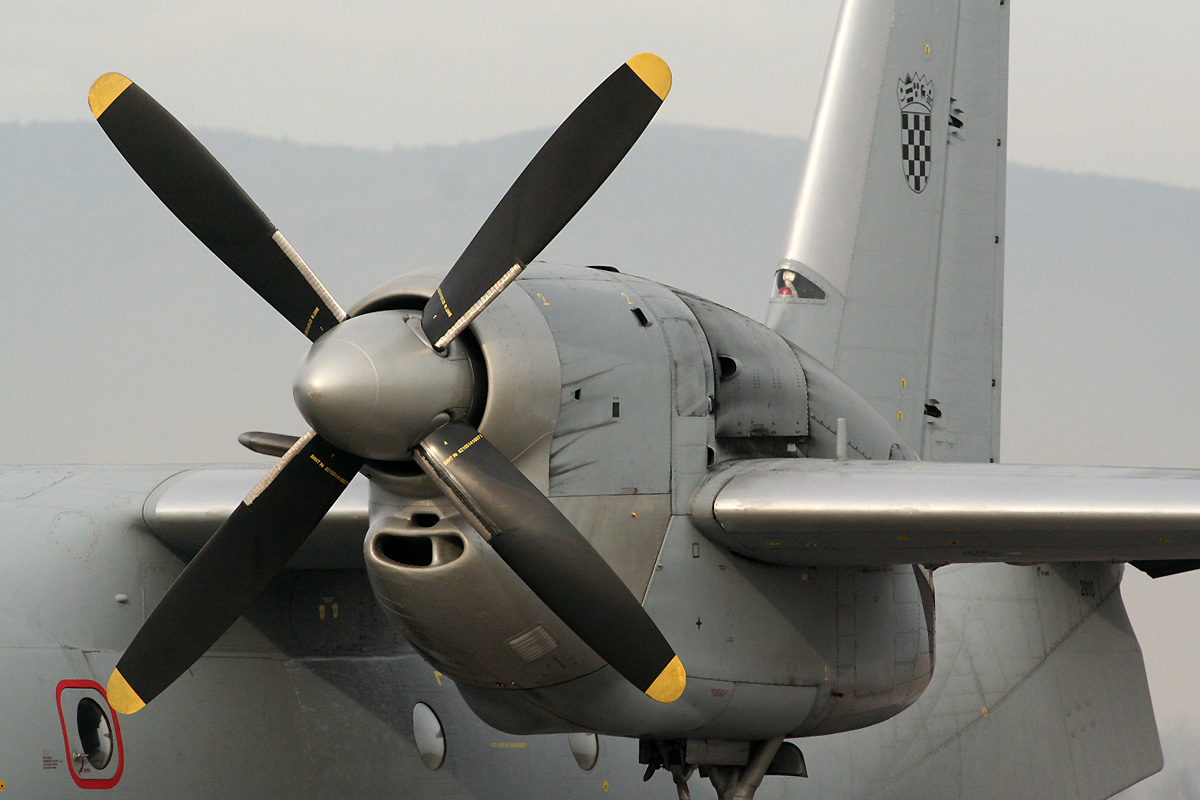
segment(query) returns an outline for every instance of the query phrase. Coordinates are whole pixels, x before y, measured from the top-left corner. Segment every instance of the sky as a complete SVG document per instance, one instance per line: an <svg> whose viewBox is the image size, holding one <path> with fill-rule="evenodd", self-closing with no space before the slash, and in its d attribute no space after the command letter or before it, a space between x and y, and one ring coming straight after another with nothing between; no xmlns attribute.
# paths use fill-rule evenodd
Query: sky
<svg viewBox="0 0 1200 800"><path fill-rule="evenodd" d="M636 52L651 50L663 56L673 68L675 87L656 120L807 137L837 15L834 0L749 0L740 4L657 2L487 4L483 3L330 2L129 0L116 15L111 4L47 0L7 5L0 20L0 122L88 120L87 89L98 75L115 69L130 76L191 127L230 129L298 142L389 149L485 140L509 133L555 126L611 70ZM1051 169L1131 178L1200 190L1200 92L1199 3L1177 0L1118 4L1066 0L1036 4L1016 1L1011 23L1009 161ZM1153 618L1170 590L1131 571L1125 587L1135 623L1143 633L1151 676L1160 718L1174 725L1200 712L1191 692L1199 666L1178 648L1180 624L1189 643L1200 634L1195 618Z"/></svg>
<svg viewBox="0 0 1200 800"><path fill-rule="evenodd" d="M384 149L482 140L513 132L554 126L614 67L643 49L658 52L672 67L676 84L658 120L807 137L839 6L835 0L751 0L737 4L614 0L604 3L426 3L347 0L340 2L128 0L115 15L112 5L72 0L48 0L6 6L0 33L0 122L87 119L86 88L105 71L124 72L190 125L232 129L305 143L342 144ZM1200 121L1200 53L1193 40L1200 27L1200 5L1188 0L1157 0L1136 4L1083 2L1018 3L1012 12L1009 158L1015 163L1149 180L1200 189L1200 155L1193 143Z"/></svg>

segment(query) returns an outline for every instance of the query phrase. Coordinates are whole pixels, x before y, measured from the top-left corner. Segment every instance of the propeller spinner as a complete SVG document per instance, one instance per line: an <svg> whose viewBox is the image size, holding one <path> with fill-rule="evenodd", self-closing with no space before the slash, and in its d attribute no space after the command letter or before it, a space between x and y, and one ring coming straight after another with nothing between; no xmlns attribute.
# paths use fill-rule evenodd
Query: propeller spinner
<svg viewBox="0 0 1200 800"><path fill-rule="evenodd" d="M108 698L117 711L132 714L163 691L220 637L295 553L367 459L402 460L412 456L538 597L619 673L656 701L670 702L680 697L687 681L683 666L651 618L599 554L543 494L474 428L462 421L476 391L466 353L451 346L455 338L532 261L595 192L645 129L670 89L670 70L658 56L642 53L617 69L565 120L509 189L430 299L419 319L412 312L380 311L350 319L274 225L203 145L148 94L123 76L111 72L94 82L88 101L102 129L151 190L227 266L314 343L297 377L293 394L312 430L297 440L198 553L140 629L109 679Z"/></svg>

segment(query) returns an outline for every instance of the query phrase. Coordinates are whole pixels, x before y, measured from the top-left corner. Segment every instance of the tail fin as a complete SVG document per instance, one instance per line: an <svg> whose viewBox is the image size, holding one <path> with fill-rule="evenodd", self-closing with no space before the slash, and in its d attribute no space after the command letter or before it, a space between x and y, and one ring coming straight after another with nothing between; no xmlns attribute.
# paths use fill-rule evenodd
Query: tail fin
<svg viewBox="0 0 1200 800"><path fill-rule="evenodd" d="M829 365L896 424L901 434L925 459L944 461L998 461L1009 6L1002 0L930 3L926 0L847 0L844 4L819 103L786 256L779 267L766 323Z"/></svg>

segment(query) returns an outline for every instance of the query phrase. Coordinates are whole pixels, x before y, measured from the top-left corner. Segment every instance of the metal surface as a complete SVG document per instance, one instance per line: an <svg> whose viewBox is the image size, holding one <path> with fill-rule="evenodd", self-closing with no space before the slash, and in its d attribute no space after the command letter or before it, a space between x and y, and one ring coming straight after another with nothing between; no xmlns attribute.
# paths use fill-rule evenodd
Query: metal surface
<svg viewBox="0 0 1200 800"><path fill-rule="evenodd" d="M262 469L242 467L207 467L181 469L167 475L146 498L140 517L159 539L181 552L190 555L196 553L229 516L262 477ZM289 562L288 567L296 569L328 568L357 569L362 567L361 553L362 541L368 527L367 484L365 478L354 479Z"/></svg>
<svg viewBox="0 0 1200 800"><path fill-rule="evenodd" d="M782 437L797 441L808 434L808 396L804 373L797 357L785 339L759 323L710 301L682 294L681 298L696 316L711 351L716 373L714 404L716 437Z"/></svg>
<svg viewBox="0 0 1200 800"><path fill-rule="evenodd" d="M930 686L910 710L885 724L849 733L800 741L810 773L800 797L959 800L1003 800L1014 797L1104 799L1161 768L1162 758L1141 653L1120 597L1121 564L1065 564L1024 567L996 564L952 565L937 570L937 665Z"/></svg>
<svg viewBox="0 0 1200 800"><path fill-rule="evenodd" d="M639 600L643 599L651 579L671 515L671 497L665 494L651 495L632 495L582 496L561 496L551 498L556 506L587 539Z"/></svg>
<svg viewBox="0 0 1200 800"><path fill-rule="evenodd" d="M845 419L847 428L846 443L847 456L851 459L898 460L916 459L916 453L903 442L893 425L881 415L877 409L864 399L845 381L807 352L795 346L795 351L805 374L808 396L809 434L798 453L813 459L832 459L837 457L837 425L839 419Z"/></svg>
<svg viewBox="0 0 1200 800"><path fill-rule="evenodd" d="M475 386L467 352L463 345L451 346L443 357L433 352L420 332L417 312L381 311L348 319L314 343L299 368L293 388L293 397L304 419L330 441L365 458L392 461L407 460L412 446L435 427L451 419L465 419L472 407L474 396L485 388Z"/></svg>
<svg viewBox="0 0 1200 800"><path fill-rule="evenodd" d="M670 407L671 379L661 324L642 325L632 309L643 307L653 315L634 284L623 276L599 270L562 268L539 264L518 284L544 318L553 335L561 371L561 401L550 454L550 496L664 494L670 490Z"/></svg>
<svg viewBox="0 0 1200 800"><path fill-rule="evenodd" d="M551 685L594 672L605 665L520 579L457 513L434 514L424 509L414 518L391 515L375 522L362 550L374 595L394 627L447 676L467 685L502 686L507 690ZM431 537L452 540L459 546L448 558L430 558L428 563L403 556L416 548L392 548L388 545L406 541L418 543ZM521 651L511 643L534 630L550 645L541 652Z"/></svg>
<svg viewBox="0 0 1200 800"><path fill-rule="evenodd" d="M486 384L486 397L478 429L542 491L547 492L550 450L561 399L561 375L555 342L545 320L527 294L514 287L500 295L470 326L472 337L481 354L485 369L481 381ZM438 286L439 270L423 270L392 279L366 295L350 312L352 318L381 310L420 308ZM414 466L410 472L380 477L389 490L411 496L428 496L436 491L425 475Z"/></svg>
<svg viewBox="0 0 1200 800"><path fill-rule="evenodd" d="M1200 557L1200 470L1138 469L849 461L799 460L783 462L742 462L713 475L693 500L693 517L711 536L736 551L765 562L790 564L896 564L908 563L1116 561Z"/></svg>
<svg viewBox="0 0 1200 800"><path fill-rule="evenodd" d="M891 0L858 0L843 3L810 138L810 152L819 152L823 156L810 158L805 170L785 257L813 268L842 297L849 289L852 256L863 206L862 202L878 108L873 98L880 92L880 79L888 54L895 1ZM844 98L864 95L872 99L867 101L845 102ZM801 346L812 347L807 342L798 342ZM818 359L827 354L817 351Z"/></svg>
<svg viewBox="0 0 1200 800"><path fill-rule="evenodd" d="M671 455L671 513L686 513L686 501L716 457L715 429L713 416L714 370L710 352L699 324L693 313L673 290L642 279L633 279L638 291L661 324L667 345L670 364L673 412L670 417Z"/></svg>
<svg viewBox="0 0 1200 800"><path fill-rule="evenodd" d="M927 606L911 566L868 570L857 568L783 568L745 559L714 544L684 517L674 517L645 604L689 666L689 686L704 678L718 681L714 698L720 700L719 714L688 736L748 740L803 735L876 723L896 714L912 703L926 684L932 667L929 650L931 602Z"/></svg>
<svg viewBox="0 0 1200 800"><path fill-rule="evenodd" d="M827 364L875 406L926 460L977 462L998 460L1005 186L1009 4L968 1L927 4L887 0L851 0L844 4L813 127L811 145L782 268L815 285L826 298L814 300L774 291L767 324ZM916 184L908 173L914 162L904 156L915 135L922 136L922 179ZM935 420L922 413L930 400L937 400L942 416ZM923 121L920 135L902 126L916 117Z"/></svg>

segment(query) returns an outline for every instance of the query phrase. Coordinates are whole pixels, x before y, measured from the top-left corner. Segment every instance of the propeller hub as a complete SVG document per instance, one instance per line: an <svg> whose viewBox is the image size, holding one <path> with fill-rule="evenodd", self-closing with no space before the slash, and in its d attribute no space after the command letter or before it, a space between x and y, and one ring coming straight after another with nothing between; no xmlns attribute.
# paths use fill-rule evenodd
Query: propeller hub
<svg viewBox="0 0 1200 800"><path fill-rule="evenodd" d="M462 344L452 345L445 355L434 352L420 332L420 311L379 311L348 319L317 340L299 368L293 387L294 399L303 417L326 440L363 458L393 461L409 459L412 446L434 428L452 419L465 419L473 398L474 382L470 363Z"/></svg>

